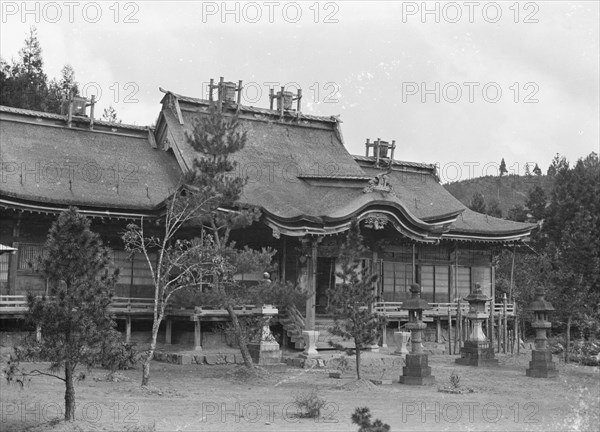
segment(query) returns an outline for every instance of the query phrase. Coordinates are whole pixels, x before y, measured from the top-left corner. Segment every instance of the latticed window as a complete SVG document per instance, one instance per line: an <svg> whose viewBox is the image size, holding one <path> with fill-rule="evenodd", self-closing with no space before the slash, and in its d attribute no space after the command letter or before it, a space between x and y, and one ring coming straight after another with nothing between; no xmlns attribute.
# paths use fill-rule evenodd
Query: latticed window
<svg viewBox="0 0 600 432"><path fill-rule="evenodd" d="M410 297L409 289L413 279L413 272L412 263L399 262L384 260L383 263L383 273L382 294L384 301L401 301L402 299Z"/></svg>
<svg viewBox="0 0 600 432"><path fill-rule="evenodd" d="M9 254L3 254L1 255L0 256L0 282L7 282L8 280L9 257Z"/></svg>
<svg viewBox="0 0 600 432"><path fill-rule="evenodd" d="M39 260L43 254L43 250L44 244L20 243L18 247L18 260L17 269L20 271L29 271L33 272L38 270L39 264Z"/></svg>
<svg viewBox="0 0 600 432"><path fill-rule="evenodd" d="M423 265L420 267L421 275L421 279L420 279L422 291L421 297L430 302L447 302L449 286L450 268L448 265Z"/></svg>

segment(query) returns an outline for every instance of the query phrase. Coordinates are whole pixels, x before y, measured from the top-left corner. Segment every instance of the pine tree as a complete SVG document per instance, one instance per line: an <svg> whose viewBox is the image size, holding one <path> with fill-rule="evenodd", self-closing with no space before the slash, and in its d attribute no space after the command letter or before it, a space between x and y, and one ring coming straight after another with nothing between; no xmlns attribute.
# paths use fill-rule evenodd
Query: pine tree
<svg viewBox="0 0 600 432"><path fill-rule="evenodd" d="M468 207L472 210L479 213L484 214L486 213L486 206L484 196L480 193L474 193L472 197Z"/></svg>
<svg viewBox="0 0 600 432"><path fill-rule="evenodd" d="M502 211L499 204L498 200L494 198L493 198L487 203L486 208L486 214L495 217L501 218L502 216Z"/></svg>
<svg viewBox="0 0 600 432"><path fill-rule="evenodd" d="M583 317L587 316L597 323L600 318L600 246L600 190L600 163L597 153L592 153L585 158L579 160L571 170L566 159L557 155L553 162L555 171L553 187L542 230L548 239L547 252L553 261L555 272L555 290L549 294L549 300L555 299L555 306L559 315L566 319L568 345L570 338L570 329L573 322L583 327ZM569 348L564 355L568 359Z"/></svg>
<svg viewBox="0 0 600 432"><path fill-rule="evenodd" d="M115 329L115 324L108 309L119 272L110 270L112 252L102 244L99 235L90 231L90 221L73 207L60 214L50 229L39 269L49 283L51 297L37 298L30 294L28 300L27 322L32 326L41 328L41 340L28 339L24 350L17 350L17 360L40 358L51 362L49 370L37 370L27 371L20 369L18 363L12 363L7 371L8 380L16 380L19 374L31 376L42 375L54 377L65 382L65 420L74 420L75 410L75 392L74 385L76 368L80 365L92 366L100 363L105 356L113 352L110 348L118 345L120 336ZM61 367L64 371L64 376L57 375Z"/></svg>
<svg viewBox="0 0 600 432"><path fill-rule="evenodd" d="M78 84L75 80L75 72L71 65L66 64L63 68L62 67L60 80L52 79L48 85L48 95L46 103L47 111L59 114L61 114L62 108L64 101L67 101L71 94L75 96L79 94L79 89Z"/></svg>
<svg viewBox="0 0 600 432"><path fill-rule="evenodd" d="M354 219L340 252L339 259L341 270L335 274L342 281L328 291L329 299L328 311L334 317L334 326L329 330L332 334L340 336L347 340L353 340L356 347L352 350L356 357L356 365L357 379L361 378L360 370L361 350L377 342L382 329L385 329L385 317L371 311L371 305L377 300L372 287L378 276L360 261L368 251L364 243L358 221Z"/></svg>
<svg viewBox="0 0 600 432"><path fill-rule="evenodd" d="M526 200L525 204L535 219L539 221L544 219L547 200L546 195L543 189L539 186L535 186L534 188L529 191L527 200Z"/></svg>
<svg viewBox="0 0 600 432"><path fill-rule="evenodd" d="M78 95L78 87L75 81L73 68L69 65L65 65L62 70L60 79L48 80L43 68L42 50L37 35L37 29L32 25L25 40L24 46L19 52L19 59L10 63L0 58L0 105L56 113L61 113L62 102L68 95L69 90Z"/></svg>
<svg viewBox="0 0 600 432"><path fill-rule="evenodd" d="M542 174L542 172L538 164L536 162L534 169L533 168L533 173L537 176L541 176Z"/></svg>
<svg viewBox="0 0 600 432"><path fill-rule="evenodd" d="M248 350L246 338L234 309L235 306L252 299L253 291L245 290L243 286L233 278L234 273L239 272L264 271L269 264L275 251L268 249L258 251L247 248L239 250L235 247L235 243L230 241L230 235L233 230L242 229L259 220L261 214L258 209L241 206L239 201L248 179L233 175L238 165L229 156L244 148L247 140L247 133L241 131L241 125L237 116L229 117L212 109L210 114L195 124L192 133L187 133L186 137L191 147L202 156L194 160L194 171L189 183L196 188L211 191L218 196L217 200L211 202L211 208L206 217L202 228L209 233L215 247L215 255L228 264L228 271L218 271L213 274L212 289L218 303L228 311L236 339L246 367L253 368L253 363ZM221 211L227 209L235 211Z"/></svg>
<svg viewBox="0 0 600 432"><path fill-rule="evenodd" d="M105 109L104 108L103 116L102 114L101 120L111 123L120 124L121 122L122 121L118 119L117 113L114 107L112 105Z"/></svg>
<svg viewBox="0 0 600 432"><path fill-rule="evenodd" d="M43 68L42 50L37 35L36 27L32 26L25 41L25 45L19 52L19 62L13 66L12 72L14 89L13 100L8 102L13 106L33 110L44 111L46 107L47 87L47 78Z"/></svg>
<svg viewBox="0 0 600 432"><path fill-rule="evenodd" d="M160 324L165 316L167 306L178 296L187 295L193 298L207 287L211 290L207 295L214 305L223 307L228 311L245 365L252 369L253 363L248 350L245 335L233 307L248 301L253 292L245 289L233 276L237 273L260 270L264 271L270 264L274 251L267 249L257 251L247 248L240 250L228 239L232 230L245 227L260 218L260 212L254 209L241 208L238 202L246 180L232 175L237 165L229 157L244 147L247 135L238 131L240 125L237 117L226 118L224 114L211 111L203 120L196 123L192 132L186 135L188 142L199 155L194 161L194 169L185 179L178 192L168 200L165 218L161 222L161 232L154 234L148 231L147 224L130 224L123 237L127 250L143 254L152 273L155 301L151 343L143 360L142 385L148 385L150 374L150 362L153 356ZM201 237L189 240L177 239L182 230L193 223L201 233ZM152 251L157 252L158 260L152 257ZM256 303L258 298L251 298L251 303Z"/></svg>
<svg viewBox="0 0 600 432"><path fill-rule="evenodd" d="M565 157L557 153L553 159L547 171L547 176L553 177L561 172L563 172L569 169L569 164Z"/></svg>
<svg viewBox="0 0 600 432"><path fill-rule="evenodd" d="M501 178L504 174L508 173L506 166L506 164L504 158L502 158L499 169L499 174Z"/></svg>
<svg viewBox="0 0 600 432"><path fill-rule="evenodd" d="M517 204L508 210L507 219L519 222L525 222L527 219L527 212L524 207L520 204Z"/></svg>

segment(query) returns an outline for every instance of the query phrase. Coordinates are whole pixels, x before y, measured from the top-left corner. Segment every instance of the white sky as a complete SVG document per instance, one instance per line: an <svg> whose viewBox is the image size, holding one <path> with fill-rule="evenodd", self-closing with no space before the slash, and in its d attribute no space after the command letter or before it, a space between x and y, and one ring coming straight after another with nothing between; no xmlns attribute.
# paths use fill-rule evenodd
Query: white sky
<svg viewBox="0 0 600 432"><path fill-rule="evenodd" d="M525 162L538 162L544 173L556 152L565 155L571 162L599 149L599 1L568 2L474 2L428 2L426 8L433 12L424 15L422 2L227 2L228 15L223 2L39 2L1 1L0 53L4 59L16 59L30 25L37 26L48 76L57 77L66 62L74 67L77 80L89 95L102 91L97 113L112 103L123 122L146 125L154 123L160 108L159 86L187 96L202 97L202 85L211 78L245 82L244 104L268 108L268 83L298 83L304 92L302 111L319 115L340 115L346 145L353 154L363 154L365 138L397 141L396 159L439 164L443 181L483 175L495 173L495 165L504 157L510 172L524 171Z"/></svg>

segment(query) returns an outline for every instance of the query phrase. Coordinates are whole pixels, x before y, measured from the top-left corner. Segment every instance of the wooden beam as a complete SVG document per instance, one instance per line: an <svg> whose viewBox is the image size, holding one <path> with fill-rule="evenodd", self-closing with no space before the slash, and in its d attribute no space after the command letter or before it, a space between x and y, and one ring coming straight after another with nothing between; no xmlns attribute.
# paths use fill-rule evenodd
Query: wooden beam
<svg viewBox="0 0 600 432"><path fill-rule="evenodd" d="M9 254L8 269L8 274L7 295L13 295L17 294L17 285L16 287L17 279L17 275L19 254L21 253L18 249L19 245L19 242L13 242L11 246L17 250L14 254Z"/></svg>
<svg viewBox="0 0 600 432"><path fill-rule="evenodd" d="M282 246L282 257L281 276L281 280L284 284L286 281L286 273L287 251L287 237L284 235L281 236Z"/></svg>
<svg viewBox="0 0 600 432"><path fill-rule="evenodd" d="M158 147L157 144L154 134L154 133L149 127L148 129L148 139L150 144L152 148L156 149Z"/></svg>
<svg viewBox="0 0 600 432"><path fill-rule="evenodd" d="M172 320L168 319L166 320L166 324L165 343L167 344L171 344L172 342Z"/></svg>
<svg viewBox="0 0 600 432"><path fill-rule="evenodd" d="M507 332L508 334L507 319L507 300L506 293L504 293L503 302L503 353L506 354L507 352L508 337Z"/></svg>
<svg viewBox="0 0 600 432"><path fill-rule="evenodd" d="M131 339L131 317L129 316L127 316L125 320L126 332L125 330L126 337L125 339L126 343L130 343Z"/></svg>
<svg viewBox="0 0 600 432"><path fill-rule="evenodd" d="M307 283L309 296L306 301L306 330L314 330L315 326L315 318L316 296L317 258L318 254L317 243L316 239L310 239L311 251L311 255L308 264L308 272Z"/></svg>
<svg viewBox="0 0 600 432"><path fill-rule="evenodd" d="M173 96L174 100L174 104L175 106L178 119L180 125L183 125L184 123L181 110L177 97Z"/></svg>
<svg viewBox="0 0 600 432"><path fill-rule="evenodd" d="M382 347L384 348L388 348L387 339L387 324L384 324L382 327Z"/></svg>
<svg viewBox="0 0 600 432"><path fill-rule="evenodd" d="M197 350L202 350L202 346L201 327L201 322L198 318L194 323L194 349Z"/></svg>
<svg viewBox="0 0 600 432"><path fill-rule="evenodd" d="M449 307L448 310L448 338L449 348L448 352L451 356L453 352L452 347L452 320L451 311Z"/></svg>

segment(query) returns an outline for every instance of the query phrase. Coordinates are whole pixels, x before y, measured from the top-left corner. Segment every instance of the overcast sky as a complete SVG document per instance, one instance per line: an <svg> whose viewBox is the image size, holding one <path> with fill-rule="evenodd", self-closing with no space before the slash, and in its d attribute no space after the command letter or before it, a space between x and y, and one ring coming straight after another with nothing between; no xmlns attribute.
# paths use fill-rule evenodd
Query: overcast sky
<svg viewBox="0 0 600 432"><path fill-rule="evenodd" d="M396 159L440 164L442 181L496 173L496 166L504 156L510 172L524 171L525 162L538 162L544 173L556 152L573 161L599 149L599 2L476 2L428 2L425 11L421 2L229 2L225 8L222 2L38 2L2 1L0 51L3 59L16 59L30 25L37 26L48 76L58 76L64 63L73 65L79 85L88 95L101 93L98 112L112 103L123 122L149 126L156 120L162 95L159 86L184 95L200 97L209 78L244 82L243 103L268 108L268 88L274 84L303 89L302 111L319 115L340 115L346 145L353 154L363 154L365 138L397 141Z"/></svg>

